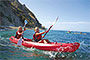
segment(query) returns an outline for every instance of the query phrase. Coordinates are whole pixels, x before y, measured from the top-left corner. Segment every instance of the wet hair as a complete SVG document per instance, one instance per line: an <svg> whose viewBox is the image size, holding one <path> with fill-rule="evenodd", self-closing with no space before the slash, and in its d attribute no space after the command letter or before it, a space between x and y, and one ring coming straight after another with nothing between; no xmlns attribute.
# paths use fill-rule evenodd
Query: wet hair
<svg viewBox="0 0 90 60"><path fill-rule="evenodd" d="M18 30L23 27L19 26L18 29Z"/></svg>

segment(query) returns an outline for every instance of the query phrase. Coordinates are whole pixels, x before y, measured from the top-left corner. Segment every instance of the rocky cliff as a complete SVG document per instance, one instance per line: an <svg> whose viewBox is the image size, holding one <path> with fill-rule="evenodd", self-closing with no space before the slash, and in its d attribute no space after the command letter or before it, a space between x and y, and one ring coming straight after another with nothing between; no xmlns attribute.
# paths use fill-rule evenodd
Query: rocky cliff
<svg viewBox="0 0 90 60"><path fill-rule="evenodd" d="M23 26L24 24L24 20L27 20L28 22L27 27L31 27L32 28L36 26L41 27L39 28L43 27L41 25L35 16L25 5L24 3L23 5L17 0L0 0L0 26Z"/></svg>

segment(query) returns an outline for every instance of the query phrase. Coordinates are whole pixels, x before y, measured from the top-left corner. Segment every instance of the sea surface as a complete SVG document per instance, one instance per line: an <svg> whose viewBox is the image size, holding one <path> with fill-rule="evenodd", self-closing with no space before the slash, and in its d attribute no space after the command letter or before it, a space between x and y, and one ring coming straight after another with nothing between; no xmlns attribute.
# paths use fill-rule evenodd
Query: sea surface
<svg viewBox="0 0 90 60"><path fill-rule="evenodd" d="M34 48L27 48L23 46L19 47L17 47L17 45L9 41L9 39L11 36L15 36L15 32L18 30L11 30L3 31L4 30L0 31L0 60L90 60L90 32L82 32L82 34L79 33L81 32L73 31L70 33L69 33L66 31L55 30L51 30L45 37L45 39L48 39L52 42L57 42L68 43L79 42L80 44L79 50L78 48L75 52L71 53L54 52L48 51L39 50ZM34 35L34 30L26 30L24 33L24 37L27 38L28 38L32 39L33 33ZM42 29L41 31L43 31Z"/></svg>

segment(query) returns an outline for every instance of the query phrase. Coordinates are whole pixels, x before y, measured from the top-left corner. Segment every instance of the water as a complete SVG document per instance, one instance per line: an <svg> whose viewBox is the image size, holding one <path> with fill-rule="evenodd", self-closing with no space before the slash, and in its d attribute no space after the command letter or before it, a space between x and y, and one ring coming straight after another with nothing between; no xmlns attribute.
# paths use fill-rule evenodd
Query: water
<svg viewBox="0 0 90 60"><path fill-rule="evenodd" d="M17 45L13 43L10 42L9 39L10 36L15 36L15 32L18 30L10 30L6 31L0 31L0 60L89 60L90 58L90 32L82 32L86 34L78 34L79 32L66 33L68 32L66 31L60 31L52 30L47 34L45 38L50 40L52 42L61 42L65 43L70 42L68 43L79 42L80 44L80 45L79 49L72 53L64 53L58 52L60 53L56 52L46 51L40 50L33 48L27 48L23 46L19 47L17 47ZM26 38L28 38L32 39L32 34L33 36L34 32L33 30L26 30L24 34L25 39Z"/></svg>

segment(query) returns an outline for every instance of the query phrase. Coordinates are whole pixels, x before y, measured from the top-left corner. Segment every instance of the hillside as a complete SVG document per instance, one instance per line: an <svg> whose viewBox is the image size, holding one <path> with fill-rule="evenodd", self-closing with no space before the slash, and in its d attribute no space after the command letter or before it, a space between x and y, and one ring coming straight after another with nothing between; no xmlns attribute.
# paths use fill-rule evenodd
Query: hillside
<svg viewBox="0 0 90 60"><path fill-rule="evenodd" d="M38 26L40 28L42 28L42 26L39 22L35 16L25 5L24 3L23 5L17 0L0 0L0 26L23 26L24 24L24 20L27 20L28 22L27 27L28 27L32 28Z"/></svg>

